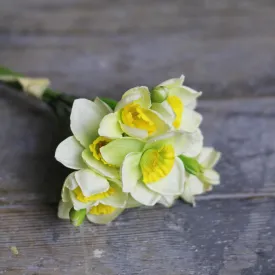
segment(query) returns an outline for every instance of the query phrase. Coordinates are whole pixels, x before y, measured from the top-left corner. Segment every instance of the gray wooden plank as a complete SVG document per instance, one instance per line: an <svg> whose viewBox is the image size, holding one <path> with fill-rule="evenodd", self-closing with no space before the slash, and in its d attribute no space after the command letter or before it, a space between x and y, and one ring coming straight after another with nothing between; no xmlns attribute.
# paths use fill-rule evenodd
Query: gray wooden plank
<svg viewBox="0 0 275 275"><path fill-rule="evenodd" d="M56 1L12 0L2 3L0 13L0 57L1 63L28 74L47 76L52 79L56 88L72 93L87 95L93 91L100 92L106 96L113 95L130 87L142 84L152 86L165 79L185 73L187 77L187 83L206 92L204 97L223 97L261 95L274 95L275 85L273 74L275 69L274 56L275 41L274 37L275 7L274 1L266 0L260 2L256 0L188 1L144 1L135 2L126 0L115 1L92 1L84 0Z"/></svg>
<svg viewBox="0 0 275 275"><path fill-rule="evenodd" d="M241 2L234 0L222 0L218 3L214 1L179 1L151 0L150 2L143 0L138 2L125 0L113 1L108 0L92 1L87 0L59 1L28 0L23 2L19 0L12 0L2 4L1 13L6 16L1 18L0 24L2 32L19 32L30 33L35 32L40 33L67 32L88 33L92 31L103 33L132 33L133 30L152 33L167 31L179 31L193 29L199 26L203 26L212 33L216 34L220 29L219 23L223 25L225 31L222 35L226 36L228 32L234 35L234 30L237 34L243 31L246 35L255 34L255 31L263 31L262 35L267 33L271 34L272 28L267 24L274 22L273 12L275 7L274 2L269 0L265 0L260 2L256 0L245 0ZM254 30L246 23L259 18L258 24L253 24ZM230 27L226 24L232 18ZM9 24L5 21L9 18ZM17 9L21 11L19 15ZM242 29L238 29L241 24Z"/></svg>
<svg viewBox="0 0 275 275"><path fill-rule="evenodd" d="M209 196L221 197L225 195L250 196L245 194L259 195L267 193L275 195L275 173L274 169L275 155L275 108L275 98L266 99L220 100L201 101L199 110L204 116L202 128L207 146L214 146L224 154L217 168L221 174L222 182ZM44 105L33 99L17 95L14 91L2 89L0 102L2 134L0 136L0 183L3 195L1 199L3 204L24 204L36 201L57 202L60 196L59 192L65 177L70 171L54 160L54 151L61 137L59 134L60 126Z"/></svg>
<svg viewBox="0 0 275 275"><path fill-rule="evenodd" d="M275 98L222 100L202 101L198 108L204 115L203 129L207 145L213 145L224 153L218 168L222 176L222 183L214 192L198 198L198 205L195 209L179 202L171 210L160 207L129 210L113 223L107 226L94 226L86 222L79 230L56 218L56 206L47 203L57 202L63 180L69 171L53 160L54 149L61 137L58 133L60 126L44 105L23 96L18 96L0 87L0 114L2 130L0 137L0 195L1 199L0 274L91 274L95 275L118 274L220 275L275 274L275 240L274 236L275 220L275 166ZM92 98L96 95L118 97L127 88L142 84L152 86L167 78L186 73L187 83L205 92L205 98L275 95L274 68L274 22L275 2L270 0L170 1L161 0L119 1L102 0L98 1L82 0L10 0L2 3L0 13L0 62L26 74L51 77L54 87L70 93ZM17 246L20 255L12 255L10 246Z"/></svg>
<svg viewBox="0 0 275 275"><path fill-rule="evenodd" d="M275 102L273 98L260 99L241 99L217 101L202 101L199 105L199 110L204 116L204 120L202 124L202 130L205 137L205 144L213 146L222 152L222 157L220 162L217 167L221 174L222 178L222 184L214 190L215 192L224 194L237 193L242 193L265 192L275 194L275 173L274 169L275 157L275 122L274 118L275 112Z"/></svg>
<svg viewBox="0 0 275 275"><path fill-rule="evenodd" d="M87 222L80 228L75 228L66 222L57 219L54 208L46 205L14 206L1 208L1 217L5 221L1 223L1 266L3 274L7 275L20 274L82 274L105 275L110 274L131 275L146 275L150 274L167 275L209 275L274 274L275 270L275 239L274 235L275 219L275 199L254 199L252 200L234 200L201 202L195 209L179 201L172 209L165 209L161 207L133 209L125 212L114 222L107 226L96 226ZM13 255L10 250L10 246L16 246L19 251L19 255Z"/></svg>

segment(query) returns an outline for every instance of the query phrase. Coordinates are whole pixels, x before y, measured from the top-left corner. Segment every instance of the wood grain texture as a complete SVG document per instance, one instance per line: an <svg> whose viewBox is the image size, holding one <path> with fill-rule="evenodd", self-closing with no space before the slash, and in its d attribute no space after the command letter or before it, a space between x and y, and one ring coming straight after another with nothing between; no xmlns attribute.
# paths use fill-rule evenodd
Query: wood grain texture
<svg viewBox="0 0 275 275"><path fill-rule="evenodd" d="M78 0L47 1L39 0L8 0L0 6L0 59L1 63L28 74L39 76L47 76L52 79L55 87L68 92L87 96L91 93L101 93L107 96L115 96L129 87L140 85L155 85L166 79L183 74L187 75L187 83L206 92L204 97L218 97L275 95L274 73L275 69L275 29L275 6L274 1L267 0L261 1L256 0L184 1L147 0L137 1L122 0L116 1L106 0L102 1Z"/></svg>
<svg viewBox="0 0 275 275"><path fill-rule="evenodd" d="M275 199L256 199L252 200L229 200L225 203L221 201L200 202L195 209L179 201L172 209L165 209L161 207L135 209L127 211L114 222L107 226L95 226L87 222L80 228L75 228L66 222L61 221L56 218L55 209L45 205L24 207L20 206L6 207L1 209L2 222L1 229L1 260L2 274L8 275L19 274L31 275L36 274L62 274L71 275L76 274L111 275L146 275L150 274L167 275L210 275L215 274L224 275L259 274L270 275L275 273L275 239L274 235L275 217ZM19 256L13 255L10 250L10 246L16 246L19 251Z"/></svg>
<svg viewBox="0 0 275 275"><path fill-rule="evenodd" d="M221 100L201 100L198 110L204 115L203 130L206 145L213 145L224 154L217 168L222 175L222 184L212 192L198 198L198 205L195 209L179 201L171 210L159 207L128 210L109 226L96 226L87 222L80 228L75 228L67 222L56 219L56 210L62 184L65 177L69 172L53 159L54 151L59 141L66 135L45 105L0 86L0 201L1 205L0 242L0 274L11 275L91 275L273 275L275 271L275 103L275 29L275 2L271 0L203 0L182 1L149 0L96 0L10 0L1 2L0 15L0 63L29 75L49 77L53 82L53 87L67 93L93 98L97 95L117 98L130 87L141 85L153 86L164 80L185 73L186 83L204 92L203 99L219 98ZM13 255L10 249L13 245L18 248L19 255Z"/></svg>

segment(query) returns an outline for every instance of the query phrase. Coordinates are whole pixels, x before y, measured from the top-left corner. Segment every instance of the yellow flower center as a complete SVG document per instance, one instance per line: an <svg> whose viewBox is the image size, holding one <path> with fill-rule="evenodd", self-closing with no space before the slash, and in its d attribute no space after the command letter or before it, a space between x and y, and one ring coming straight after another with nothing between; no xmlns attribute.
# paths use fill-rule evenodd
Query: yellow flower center
<svg viewBox="0 0 275 275"><path fill-rule="evenodd" d="M78 186L77 188L73 190L74 194L76 195L76 199L80 201L80 202L87 203L93 201L99 200L110 196L115 193L115 192L114 188L110 187L106 192L104 192L97 194L86 197L84 196L82 191L80 187Z"/></svg>
<svg viewBox="0 0 275 275"><path fill-rule="evenodd" d="M93 142L89 147L90 151L92 152L94 157L98 160L102 161L104 164L108 164L103 158L100 152L100 148L108 144L111 140L111 139L105 137L101 137L101 136L99 137L93 141Z"/></svg>
<svg viewBox="0 0 275 275"><path fill-rule="evenodd" d="M98 204L97 206L93 206L89 212L90 214L97 215L107 215L113 213L116 209L116 208L111 206L102 204Z"/></svg>
<svg viewBox="0 0 275 275"><path fill-rule="evenodd" d="M141 171L142 169L143 181L145 183L152 183L157 181L165 177L169 174L173 167L175 159L175 154L174 149L172 145L165 145L158 149L149 149L144 152L141 159L140 163Z"/></svg>
<svg viewBox="0 0 275 275"><path fill-rule="evenodd" d="M181 122L182 114L184 110L184 106L182 102L179 97L175 96L169 96L168 95L167 100L169 104L173 110L175 114L175 119L173 123L173 126L178 129L180 126Z"/></svg>
<svg viewBox="0 0 275 275"><path fill-rule="evenodd" d="M148 115L149 111L146 109L141 107L138 103L132 103L127 105L122 109L121 116L122 122L126 125L130 127L145 130L147 131L149 135L152 135L156 130L156 126L154 122L150 119Z"/></svg>

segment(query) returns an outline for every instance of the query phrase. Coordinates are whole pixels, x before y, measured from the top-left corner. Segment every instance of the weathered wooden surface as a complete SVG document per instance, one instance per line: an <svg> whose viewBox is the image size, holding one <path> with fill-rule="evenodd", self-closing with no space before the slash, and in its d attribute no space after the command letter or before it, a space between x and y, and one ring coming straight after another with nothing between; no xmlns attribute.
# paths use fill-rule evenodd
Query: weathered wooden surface
<svg viewBox="0 0 275 275"><path fill-rule="evenodd" d="M0 115L1 123L0 146L0 192L1 201L0 274L14 275L54 274L131 275L235 275L254 274L273 275L275 271L275 99L275 29L275 3L271 0L170 1L88 0L9 0L0 4L0 63L27 74L50 77L55 87L67 92L92 98L96 95L118 97L122 92L135 85L153 85L167 78L186 73L188 83L205 92L203 98L219 97L221 100L206 100L199 103L199 111L204 115L203 130L207 145L213 145L223 153L223 158L217 168L222 175L222 184L213 192L199 198L198 205L195 209L179 201L171 210L160 207L129 210L108 226L95 226L88 223L77 229L56 217L56 204L64 177L69 172L53 159L54 148L60 139L59 125L46 107L34 100L0 87ZM9 249L15 245L20 252L16 257Z"/></svg>
<svg viewBox="0 0 275 275"><path fill-rule="evenodd" d="M105 0L92 1L88 0L8 0L1 4L0 15L0 62L26 73L47 76L53 80L54 86L72 93L76 92L82 95L93 93L116 96L127 88L142 84L151 86L176 75L186 74L188 83L207 92L205 96L213 97L263 95L274 95L275 83L274 77L275 65L274 57L275 39L275 2L271 0L204 0L179 1L171 0L147 0L137 1L121 0L117 1Z"/></svg>
<svg viewBox="0 0 275 275"><path fill-rule="evenodd" d="M1 239L4 245L1 250L2 256L3 274L9 275L18 274L55 274L130 275L146 275L150 274L163 275L182 275L189 274L200 275L213 274L228 275L255 274L272 275L275 271L275 241L274 230L275 201L271 199L252 199L248 200L233 200L200 202L199 206L195 208L179 203L171 209L166 209L159 207L129 210L108 226L92 226L86 223L82 228L76 229L66 222L61 221L56 218L55 209L48 206L13 206L4 208L1 215L3 219ZM11 255L9 247L15 244L20 252L18 256Z"/></svg>
<svg viewBox="0 0 275 275"><path fill-rule="evenodd" d="M95 226L86 222L82 228L76 229L69 224L56 218L56 205L49 206L48 202L56 202L64 176L68 172L55 162L52 156L57 139L57 128L53 118L43 105L36 106L35 101L3 89L0 105L3 118L0 148L2 148L0 173L1 177L0 183L3 191L1 215L3 220L1 224L3 271L7 274L166 274L222 274L241 274L241 270L255 274L269 274L261 271L275 272L275 238L274 234L275 218L275 186L274 182L275 144L275 98L211 101L202 101L199 110L206 116L203 126L207 145L213 144L223 152L223 158L218 168L222 176L222 183L213 193L201 197L197 209L179 202L174 208L168 210L160 207L127 211L115 222L108 226ZM15 244L20 252L19 256L12 255L9 248Z"/></svg>

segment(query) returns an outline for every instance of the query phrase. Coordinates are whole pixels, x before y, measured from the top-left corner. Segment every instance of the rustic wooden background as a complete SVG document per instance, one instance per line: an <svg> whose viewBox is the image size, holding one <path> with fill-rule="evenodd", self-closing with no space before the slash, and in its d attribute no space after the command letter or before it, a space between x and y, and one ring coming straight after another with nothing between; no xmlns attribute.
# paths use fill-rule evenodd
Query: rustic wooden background
<svg viewBox="0 0 275 275"><path fill-rule="evenodd" d="M69 93L92 98L96 95L117 97L128 88L140 84L152 86L167 78L186 74L188 84L205 93L198 107L204 116L203 128L207 145L213 145L223 152L223 157L218 167L222 177L222 184L213 192L199 198L197 207L193 208L179 201L172 209L165 209L160 206L128 211L108 226L96 226L85 222L84 226L77 228L56 218L56 205L62 182L68 171L54 161L53 154L60 137L58 124L44 104L0 87L0 119L1 126L0 145L1 223L0 251L1 257L0 274L11 275L58 274L77 275L246 275L254 274L275 275L275 0L191 0L187 1L145 0L136 1L126 0L8 0L0 2L0 63L28 75L50 77L53 82L53 87ZM14 255L9 249L16 245L20 255Z"/></svg>

